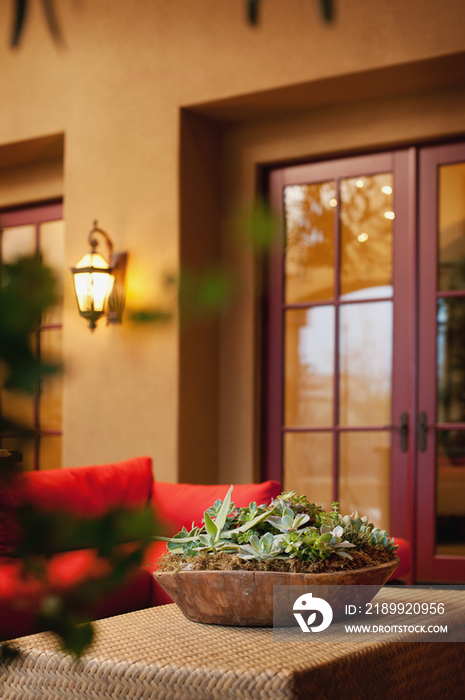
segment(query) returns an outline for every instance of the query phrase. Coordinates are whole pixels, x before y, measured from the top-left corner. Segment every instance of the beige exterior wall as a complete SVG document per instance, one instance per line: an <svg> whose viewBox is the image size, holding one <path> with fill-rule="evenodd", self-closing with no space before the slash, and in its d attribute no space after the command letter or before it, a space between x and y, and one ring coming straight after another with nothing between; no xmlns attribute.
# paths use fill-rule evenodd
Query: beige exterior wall
<svg viewBox="0 0 465 700"><path fill-rule="evenodd" d="M243 0L172 0L168 3L158 0L95 0L85 3L63 2L57 6L66 46L56 47L48 36L39 2L35 3L19 50L8 49L6 31L11 21L10 4L2 3L0 15L4 36L0 52L0 90L3 106L0 127L0 206L63 194L67 236L65 261L69 267L83 254L93 218L111 234L117 249L130 251L128 301L134 306L167 303L161 285L164 271L177 272L181 262L199 267L223 256L232 257L243 283L241 297L219 322L212 321L182 334L177 321L145 327L100 325L92 335L76 311L70 274L65 292L65 328L64 465L79 465L122 459L138 454L152 455L157 479L203 481L247 481L257 477L258 431L257 366L259 362L256 265L251 251L233 252L221 244L222 225L235 207L254 200L258 165L375 149L465 133L464 4L461 0L366 0L362 3L339 0L335 24L323 25L311 0L263 0L262 23L256 28L246 25ZM25 145L39 139L50 144L43 154L24 156ZM56 156L56 134L64 139L63 157Z"/></svg>

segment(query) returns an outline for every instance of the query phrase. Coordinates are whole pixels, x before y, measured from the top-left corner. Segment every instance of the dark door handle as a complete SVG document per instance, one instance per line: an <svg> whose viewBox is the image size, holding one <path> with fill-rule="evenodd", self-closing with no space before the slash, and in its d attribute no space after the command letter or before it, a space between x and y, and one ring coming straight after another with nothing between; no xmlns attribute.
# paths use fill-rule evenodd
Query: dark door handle
<svg viewBox="0 0 465 700"><path fill-rule="evenodd" d="M427 448L427 433L428 429L427 420L427 416L426 412L420 412L418 415L417 436L418 446L418 450L424 452Z"/></svg>
<svg viewBox="0 0 465 700"><path fill-rule="evenodd" d="M400 448L402 452L407 452L408 448L408 434L409 430L408 419L408 413L403 411L400 415L399 431L400 435Z"/></svg>

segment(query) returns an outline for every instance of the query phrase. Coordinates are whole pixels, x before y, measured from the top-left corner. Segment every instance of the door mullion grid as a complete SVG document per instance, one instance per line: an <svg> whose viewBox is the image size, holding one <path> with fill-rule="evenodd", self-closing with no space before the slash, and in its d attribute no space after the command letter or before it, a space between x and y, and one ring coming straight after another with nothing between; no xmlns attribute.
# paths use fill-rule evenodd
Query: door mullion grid
<svg viewBox="0 0 465 700"><path fill-rule="evenodd" d="M420 286L419 337L421 341L421 353L419 357L418 410L426 412L428 423L434 424L436 420L436 383L437 379L436 358L437 274L437 211L438 171L440 159L438 149L432 148L421 151L420 187L420 201L419 228L421 235L419 242L420 274L419 282ZM435 480L436 430L428 430L426 451L416 454L417 478L416 534L417 574L420 581L434 581L434 558L436 538L436 487Z"/></svg>
<svg viewBox="0 0 465 700"><path fill-rule="evenodd" d="M34 427L33 450L33 469L38 471L40 464L40 396L42 388L42 380L37 377L36 384L36 389L33 398L33 419ZM35 349L37 361L41 362L41 337L40 328L35 328L34 332L36 347ZM35 253L38 257L40 254L40 222L35 222Z"/></svg>
<svg viewBox="0 0 465 700"><path fill-rule="evenodd" d="M340 285L340 214L341 204L340 200L341 196L340 189L341 178L337 178L336 183L336 197L337 203L334 212L334 304L335 308L334 319L334 362L333 385L333 462L332 466L333 486L333 501L339 501L339 458L340 446L339 434L336 428L339 424L339 355L340 351L339 346L339 319L340 311L339 307Z"/></svg>

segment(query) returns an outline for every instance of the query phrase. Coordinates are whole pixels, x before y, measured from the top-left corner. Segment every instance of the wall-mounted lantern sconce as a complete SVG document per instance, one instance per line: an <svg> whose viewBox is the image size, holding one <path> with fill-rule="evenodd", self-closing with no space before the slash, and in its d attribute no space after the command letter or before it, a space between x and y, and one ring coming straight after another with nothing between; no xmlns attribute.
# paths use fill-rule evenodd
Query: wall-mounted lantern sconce
<svg viewBox="0 0 465 700"><path fill-rule="evenodd" d="M92 249L71 269L73 276L77 301L80 314L89 321L89 327L92 331L95 329L97 320L103 315L107 315L107 323L121 323L125 299L125 277L128 252L118 253L113 252L113 244L108 234L97 226L96 220L88 238ZM100 234L104 239L108 249L108 260L95 251L99 243L96 234Z"/></svg>

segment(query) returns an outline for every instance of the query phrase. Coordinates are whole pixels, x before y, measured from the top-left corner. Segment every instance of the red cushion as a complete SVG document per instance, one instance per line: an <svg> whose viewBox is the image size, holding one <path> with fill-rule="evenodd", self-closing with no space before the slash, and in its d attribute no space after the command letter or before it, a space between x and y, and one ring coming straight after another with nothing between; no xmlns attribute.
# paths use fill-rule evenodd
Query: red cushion
<svg viewBox="0 0 465 700"><path fill-rule="evenodd" d="M24 473L21 478L24 482L21 487L22 498L46 510L69 510L78 515L101 515L111 508L121 506L142 507L149 502L153 483L152 462L149 457L138 457L117 463L42 471Z"/></svg>
<svg viewBox="0 0 465 700"><path fill-rule="evenodd" d="M40 631L36 614L42 599L53 592L65 592L92 578L99 578L108 572L108 563L91 550L78 551L57 554L52 557L47 566L45 581L39 581L31 575L24 575L21 561L3 558L0 566L0 640L35 633ZM117 589L111 592L90 609L90 618L96 619L129 612L150 606L152 598L152 576L148 570L138 567Z"/></svg>
<svg viewBox="0 0 465 700"><path fill-rule="evenodd" d="M395 538L394 544L399 546L396 553L400 560L400 563L398 567L391 576L389 580L393 580L403 578L410 574L412 566L412 559L410 543L406 540L399 538Z"/></svg>
<svg viewBox="0 0 465 700"><path fill-rule="evenodd" d="M166 542L156 541L151 544L147 549L145 553L144 562L143 566L149 574L151 578L150 607L171 603L173 602L169 595L164 590L155 580L153 577L153 572L159 568L158 560L166 553Z"/></svg>
<svg viewBox="0 0 465 700"><path fill-rule="evenodd" d="M184 527L190 530L193 522L197 525L201 524L204 512L217 500L225 497L230 485L197 485L181 483L153 482L153 502L160 516L168 526L169 534L174 534ZM239 507L245 507L252 501L256 501L258 505L268 503L282 492L281 484L276 481L266 481L261 483L234 485L232 493L232 501Z"/></svg>
<svg viewBox="0 0 465 700"><path fill-rule="evenodd" d="M4 526L0 531L0 548L13 545L18 536L14 523L14 508L21 503L32 503L43 510L69 512L77 516L98 516L113 508L120 507L143 507L150 502L153 482L152 462L150 457L138 457L126 461L110 464L21 473L9 489L2 489L1 504L11 516L5 519Z"/></svg>

